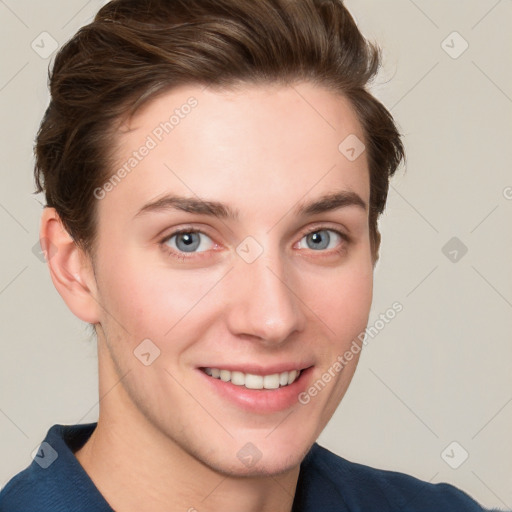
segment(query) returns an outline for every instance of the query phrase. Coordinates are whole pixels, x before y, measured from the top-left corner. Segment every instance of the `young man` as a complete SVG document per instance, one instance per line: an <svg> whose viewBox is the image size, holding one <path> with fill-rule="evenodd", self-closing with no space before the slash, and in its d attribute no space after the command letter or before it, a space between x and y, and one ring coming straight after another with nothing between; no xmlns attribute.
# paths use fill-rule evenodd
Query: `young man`
<svg viewBox="0 0 512 512"><path fill-rule="evenodd" d="M73 314L95 328L98 343L100 408L98 424L52 426L30 466L11 480L0 494L1 511L235 511L239 512L374 511L481 511L481 507L466 494L446 484L432 485L400 473L383 471L348 462L314 443L344 396L355 371L372 300L372 280L380 239L376 223L385 206L389 180L404 156L401 141L390 114L365 88L378 69L378 51L366 42L339 0L116 0L106 5L57 55L51 81L52 99L37 138L36 180L47 201L41 224L41 240L54 284Z"/></svg>

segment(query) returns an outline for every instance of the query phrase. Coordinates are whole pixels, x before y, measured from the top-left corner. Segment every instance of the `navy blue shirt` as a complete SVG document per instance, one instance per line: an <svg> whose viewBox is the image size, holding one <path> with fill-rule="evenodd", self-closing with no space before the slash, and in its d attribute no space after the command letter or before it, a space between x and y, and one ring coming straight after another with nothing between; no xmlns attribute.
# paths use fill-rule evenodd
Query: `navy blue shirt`
<svg viewBox="0 0 512 512"><path fill-rule="evenodd" d="M401 473L380 470L347 461L315 443L301 464L293 508L293 512L481 512L485 510L465 493L448 484L431 484ZM29 467L12 478L0 492L0 512L112 512L113 510L95 486L74 455L75 451L82 447L95 429L96 423L69 426L57 425L51 427Z"/></svg>

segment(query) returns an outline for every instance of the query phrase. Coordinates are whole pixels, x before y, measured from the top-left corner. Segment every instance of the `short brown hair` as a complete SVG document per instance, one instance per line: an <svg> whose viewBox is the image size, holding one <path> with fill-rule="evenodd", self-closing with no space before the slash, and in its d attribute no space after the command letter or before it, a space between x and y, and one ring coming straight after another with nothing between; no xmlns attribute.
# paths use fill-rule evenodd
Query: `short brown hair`
<svg viewBox="0 0 512 512"><path fill-rule="evenodd" d="M353 106L364 131L370 176L370 202L369 225L374 261L378 256L380 238L377 221L385 206L391 177L404 157L404 150L394 121L387 109L367 91L367 87L379 68L380 50L364 38L341 0L113 0L100 10L92 23L82 28L58 51L50 78L51 100L37 136L35 174L37 192L45 192L47 206L55 208L68 232L84 250L93 252L96 229L96 200L93 191L104 183L112 173L115 143L120 121L156 95L180 85L193 84L227 87L242 83L275 83L284 85L305 80L344 95Z"/></svg>

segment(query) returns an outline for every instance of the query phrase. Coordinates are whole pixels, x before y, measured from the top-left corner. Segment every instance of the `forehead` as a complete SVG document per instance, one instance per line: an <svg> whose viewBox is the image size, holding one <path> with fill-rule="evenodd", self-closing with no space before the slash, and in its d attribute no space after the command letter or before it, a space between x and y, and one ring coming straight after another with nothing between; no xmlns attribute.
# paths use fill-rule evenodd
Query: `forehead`
<svg viewBox="0 0 512 512"><path fill-rule="evenodd" d="M288 86L266 85L247 85L233 89L213 89L196 86L181 87L161 95L147 104L119 133L115 151L115 165L112 171L113 185L100 206L104 211L121 204L124 213L134 215L149 200L170 193L228 202L242 214L255 206L264 206L294 204L302 198L342 190L357 193L367 204L369 199L369 178L365 151L356 159L347 158L345 140L358 145L358 153L363 147L364 135L356 114L346 98L309 83Z"/></svg>

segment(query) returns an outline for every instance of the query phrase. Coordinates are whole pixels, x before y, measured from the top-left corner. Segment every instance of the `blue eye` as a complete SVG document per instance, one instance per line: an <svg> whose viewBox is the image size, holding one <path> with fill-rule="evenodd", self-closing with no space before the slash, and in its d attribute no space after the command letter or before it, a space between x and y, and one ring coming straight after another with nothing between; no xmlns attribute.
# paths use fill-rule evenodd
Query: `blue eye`
<svg viewBox="0 0 512 512"><path fill-rule="evenodd" d="M167 254L183 262L189 258L193 261L200 257L203 258L209 256L207 254L199 255L217 247L216 243L208 236L203 232L190 228L184 228L176 231L161 241L160 244ZM347 245L350 241L348 236L334 229L322 228L317 228L304 233L298 244L298 249L306 249L331 256L335 252L341 254L347 249Z"/></svg>
<svg viewBox="0 0 512 512"><path fill-rule="evenodd" d="M306 234L301 241L305 239L307 244L306 248L317 251L319 250L332 249L336 248L339 244L341 240L342 242L346 237L337 231L330 229L317 229ZM330 245L334 240L334 245L330 247Z"/></svg>
<svg viewBox="0 0 512 512"><path fill-rule="evenodd" d="M172 250L184 253L203 252L210 249L213 245L213 241L206 235L200 231L186 230L182 230L174 233L166 239L165 244ZM205 243L203 242L203 238L207 239L210 243L207 242L205 247ZM201 246L201 250L196 250Z"/></svg>

